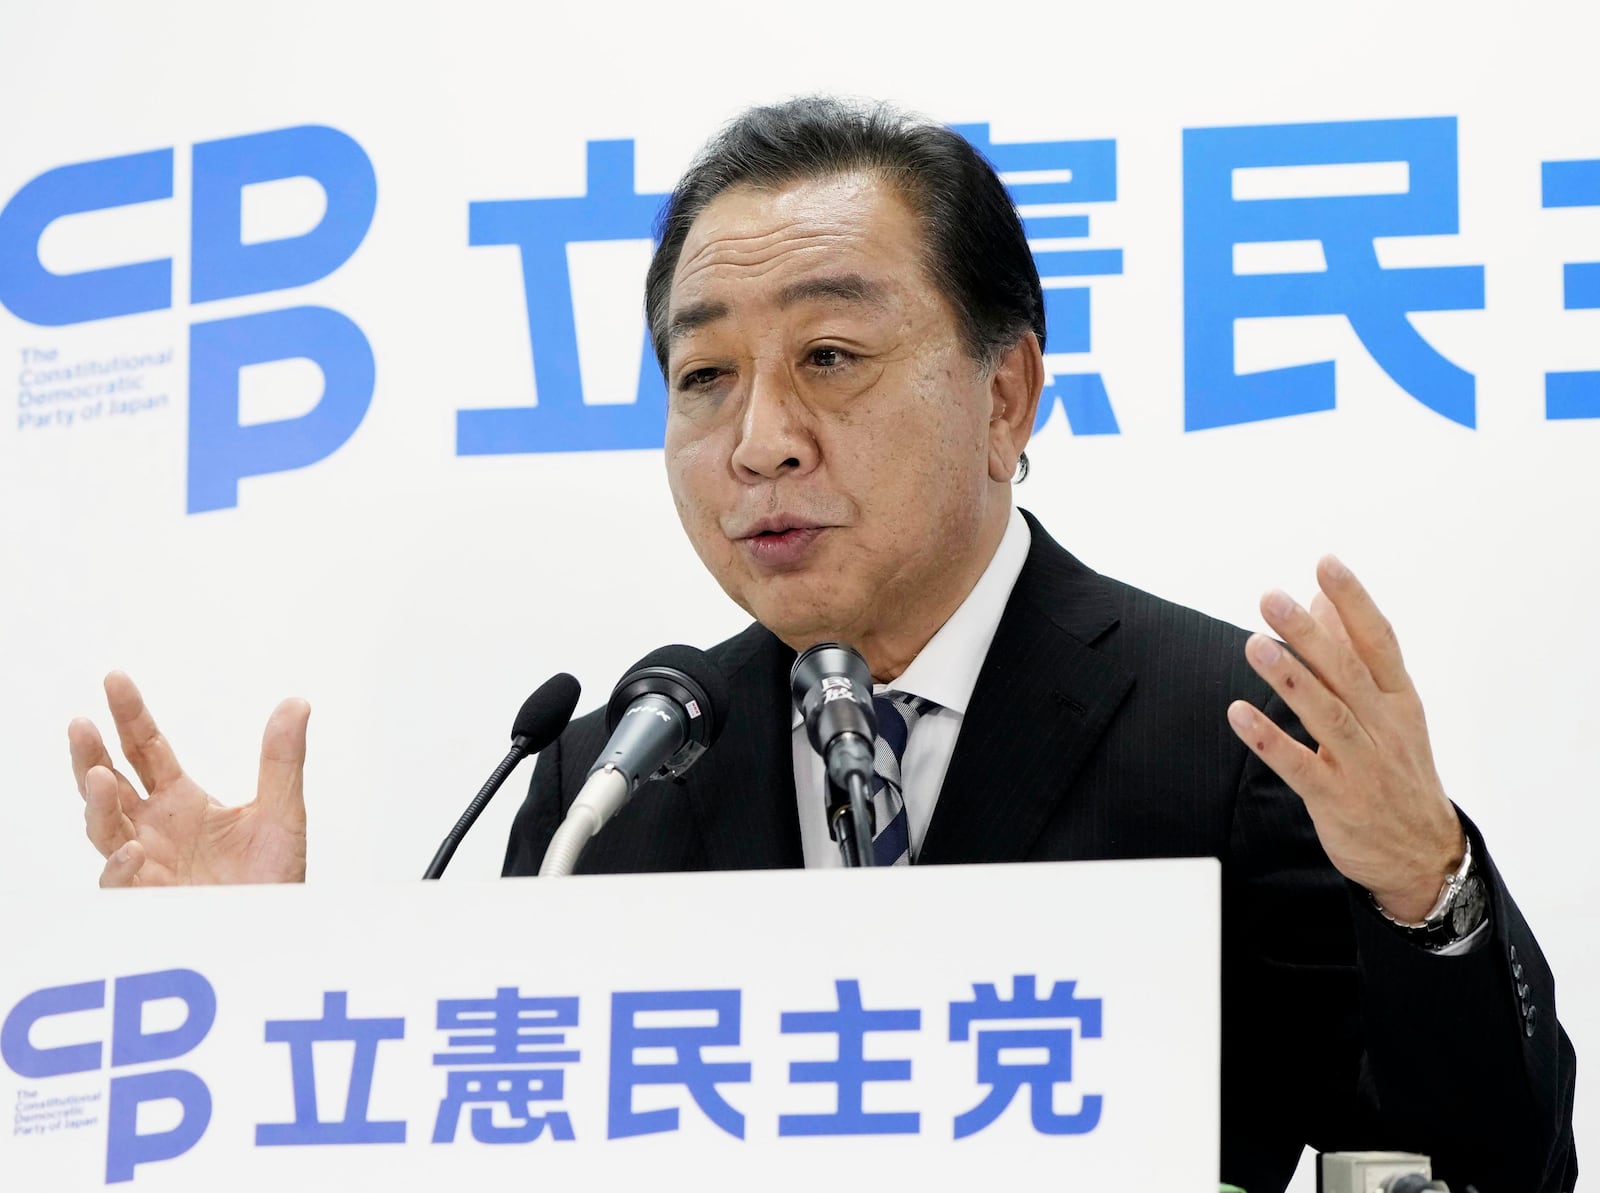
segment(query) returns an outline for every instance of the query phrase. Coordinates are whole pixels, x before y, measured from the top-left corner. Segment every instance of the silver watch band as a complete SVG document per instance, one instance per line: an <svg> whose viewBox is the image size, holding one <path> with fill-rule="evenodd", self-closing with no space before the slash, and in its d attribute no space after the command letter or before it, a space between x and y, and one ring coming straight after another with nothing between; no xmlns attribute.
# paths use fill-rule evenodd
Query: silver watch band
<svg viewBox="0 0 1600 1193"><path fill-rule="evenodd" d="M1372 903L1384 918L1398 927L1410 930L1424 930L1434 928L1442 922L1465 885L1473 865L1471 837L1464 835L1464 851L1462 860L1456 871L1445 879L1435 903L1421 921L1415 922L1402 921L1388 912L1376 898L1369 893Z"/></svg>

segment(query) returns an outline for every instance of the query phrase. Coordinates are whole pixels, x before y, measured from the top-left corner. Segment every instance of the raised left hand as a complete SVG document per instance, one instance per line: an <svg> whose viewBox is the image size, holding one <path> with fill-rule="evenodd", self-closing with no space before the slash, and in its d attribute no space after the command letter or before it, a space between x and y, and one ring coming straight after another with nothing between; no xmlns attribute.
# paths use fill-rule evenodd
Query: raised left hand
<svg viewBox="0 0 1600 1193"><path fill-rule="evenodd" d="M1466 842L1459 818L1444 791L1434 765L1422 704L1405 668L1394 631L1357 578L1334 556L1325 556L1316 568L1320 590L1308 611L1278 589L1264 595L1261 614L1294 653L1264 634L1253 634L1246 644L1246 659L1298 717L1319 746L1313 753L1246 701L1236 700L1228 709L1229 722L1241 740L1303 799L1328 858L1343 875L1369 890L1392 916L1407 922L1420 921L1435 903L1445 879L1461 862Z"/></svg>

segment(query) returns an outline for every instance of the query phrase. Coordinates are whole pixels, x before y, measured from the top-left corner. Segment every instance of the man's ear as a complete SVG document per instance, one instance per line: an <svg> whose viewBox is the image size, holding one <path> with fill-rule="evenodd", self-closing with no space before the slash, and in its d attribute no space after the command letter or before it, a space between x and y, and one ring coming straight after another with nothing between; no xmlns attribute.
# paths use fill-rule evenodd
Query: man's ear
<svg viewBox="0 0 1600 1193"><path fill-rule="evenodd" d="M1028 330L995 363L990 380L991 416L989 426L989 474L992 481L1009 483L1017 471L1018 461L1031 436L1044 381L1044 369L1039 341L1033 330Z"/></svg>

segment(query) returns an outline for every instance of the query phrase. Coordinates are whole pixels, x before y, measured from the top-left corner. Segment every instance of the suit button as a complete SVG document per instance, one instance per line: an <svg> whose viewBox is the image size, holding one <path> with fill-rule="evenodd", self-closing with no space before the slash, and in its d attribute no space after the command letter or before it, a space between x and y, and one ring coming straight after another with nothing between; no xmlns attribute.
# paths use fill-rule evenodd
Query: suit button
<svg viewBox="0 0 1600 1193"><path fill-rule="evenodd" d="M1523 969L1520 963L1513 963L1512 968L1512 974L1515 979L1520 980L1523 975Z"/></svg>
<svg viewBox="0 0 1600 1193"><path fill-rule="evenodd" d="M1519 999L1525 999L1529 989L1529 985L1524 982L1519 982L1516 987L1516 991Z"/></svg>
<svg viewBox="0 0 1600 1193"><path fill-rule="evenodd" d="M1514 944L1509 947L1509 955L1510 959L1514 964L1517 960L1517 950Z"/></svg>
<svg viewBox="0 0 1600 1193"><path fill-rule="evenodd" d="M1528 1006L1525 1012L1525 1035L1530 1038L1535 1034L1536 1024L1536 1007Z"/></svg>

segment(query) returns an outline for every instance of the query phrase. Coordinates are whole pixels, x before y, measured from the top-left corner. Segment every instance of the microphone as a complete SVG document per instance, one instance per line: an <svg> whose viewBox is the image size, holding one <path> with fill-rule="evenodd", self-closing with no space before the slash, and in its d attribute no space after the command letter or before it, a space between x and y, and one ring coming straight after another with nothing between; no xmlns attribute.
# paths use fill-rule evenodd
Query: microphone
<svg viewBox="0 0 1600 1193"><path fill-rule="evenodd" d="M525 700L518 712L511 730L512 748L496 768L443 841L423 876L424 880L439 879L462 839L517 764L526 756L543 750L563 731L571 718L580 694L580 684L571 674L559 673L544 683Z"/></svg>
<svg viewBox="0 0 1600 1193"><path fill-rule="evenodd" d="M729 701L728 686L720 667L704 652L682 644L659 648L643 658L616 684L607 707L607 726L612 734L591 768L586 782L547 849L539 871L541 876L571 875L586 845L647 779L680 776L716 741L725 723Z"/></svg>
<svg viewBox="0 0 1600 1193"><path fill-rule="evenodd" d="M791 696L804 721L810 743L824 761L829 783L828 819L831 836L839 844L846 866L874 865L872 815L869 792L874 771L876 724L871 672L864 658L852 647L835 641L813 644L798 656L791 671Z"/></svg>

